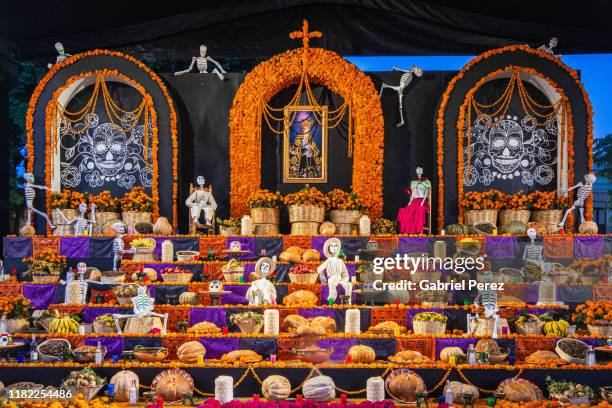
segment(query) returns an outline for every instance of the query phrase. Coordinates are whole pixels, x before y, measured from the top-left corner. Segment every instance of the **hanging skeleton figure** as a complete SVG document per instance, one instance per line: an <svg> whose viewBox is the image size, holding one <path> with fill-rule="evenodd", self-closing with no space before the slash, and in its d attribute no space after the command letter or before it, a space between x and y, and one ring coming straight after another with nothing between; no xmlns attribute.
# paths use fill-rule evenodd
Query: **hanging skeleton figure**
<svg viewBox="0 0 612 408"><path fill-rule="evenodd" d="M402 76L401 76L399 85L395 86L383 83L380 90L379 96L382 96L383 90L386 88L392 89L394 91L398 94L399 105L400 121L395 127L400 127L404 125L403 108L403 98L405 90L412 80L414 76L420 77L423 75L423 71L420 67L412 66L408 71L395 67L392 68L393 71L398 71L403 72Z"/></svg>
<svg viewBox="0 0 612 408"><path fill-rule="evenodd" d="M557 45L558 44L558 40L556 37L552 37L549 41L549 42L548 46L544 44L537 48L540 50L544 51L557 58L561 58L563 54L554 54L554 49Z"/></svg>
<svg viewBox="0 0 612 408"><path fill-rule="evenodd" d="M33 173L25 173L24 176L25 181L24 190L24 195L26 204L27 212L27 217L25 225L30 227L31 223L32 212L33 212L43 217L51 228L52 229L56 228L55 227L46 214L34 208L33 203L35 199L36 193L35 189L50 190L49 188L43 185L39 185L35 184L35 179Z"/></svg>
<svg viewBox="0 0 612 408"><path fill-rule="evenodd" d="M580 182L566 191L561 192L565 194L577 188L578 188L577 195L576 199L571 207L567 209L559 225L560 227L564 227L567 218L570 213L577 208L578 208L580 215L582 224L586 221L584 217L584 208L585 202L589 197L591 193L593 186L596 181L596 177L594 172L590 172L584 176L584 183Z"/></svg>
<svg viewBox="0 0 612 408"><path fill-rule="evenodd" d="M474 304L478 309L481 303L484 308L485 318L487 319L494 318L494 325L492 335L494 339L498 338L498 327L499 319L497 303L498 295L496 290L489 289L478 290L478 294L474 300ZM493 274L489 271L483 272L483 279L486 284L493 281ZM468 320L471 326L471 316L468 316ZM478 314L473 318L478 320ZM471 332L471 327L468 328L468 332Z"/></svg>
<svg viewBox="0 0 612 408"><path fill-rule="evenodd" d="M193 68L195 64L199 73L202 74L208 73L208 62L210 62L216 66L212 72L218 76L220 80L224 80L225 78L223 74L226 72L218 62L209 56L207 56L207 46L201 44L200 49L200 57L192 57L192 62L188 68L182 71L175 72L176 76L184 74L190 72Z"/></svg>
<svg viewBox="0 0 612 408"><path fill-rule="evenodd" d="M59 55L56 58L56 63L62 62L73 55L66 53L62 43L60 42L55 42L55 47ZM49 70L50 69L52 68L54 64L50 62L47 66Z"/></svg>
<svg viewBox="0 0 612 408"><path fill-rule="evenodd" d="M133 315L111 314L116 325L117 333L122 333L122 331L119 320L121 319L140 318L155 317L163 319L163 328L160 333L165 336L167 327L168 313L163 314L155 313L154 310L154 298L150 297L147 292L147 286L143 285L139 285L138 288L137 295L131 299L133 306Z"/></svg>

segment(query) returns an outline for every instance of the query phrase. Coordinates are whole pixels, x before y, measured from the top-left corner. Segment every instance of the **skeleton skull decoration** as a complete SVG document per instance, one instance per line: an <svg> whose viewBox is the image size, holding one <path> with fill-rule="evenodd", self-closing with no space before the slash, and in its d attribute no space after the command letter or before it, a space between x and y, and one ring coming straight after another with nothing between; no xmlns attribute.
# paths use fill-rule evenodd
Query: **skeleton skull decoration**
<svg viewBox="0 0 612 408"><path fill-rule="evenodd" d="M211 292L219 292L223 290L223 285L221 281L217 280L214 280L210 282L208 290Z"/></svg>
<svg viewBox="0 0 612 408"><path fill-rule="evenodd" d="M104 176L115 176L120 170L124 168L127 152L127 141L125 137L115 126L110 123L106 123L97 127L93 134L93 139L92 139L94 159L95 164L101 171Z"/></svg>
<svg viewBox="0 0 612 408"><path fill-rule="evenodd" d="M470 164L464 169L464 186L472 186L478 184L488 186L496 180L506 180L519 179L522 184L532 186L536 183L547 186L555 177L553 166L557 161L557 141L558 129L555 118L550 119L543 127L538 127L535 119L530 116L526 116L519 120L516 116L509 115L505 117L493 120L487 117L478 117L472 125L469 134L470 141L464 151L464 157L470 157Z"/></svg>

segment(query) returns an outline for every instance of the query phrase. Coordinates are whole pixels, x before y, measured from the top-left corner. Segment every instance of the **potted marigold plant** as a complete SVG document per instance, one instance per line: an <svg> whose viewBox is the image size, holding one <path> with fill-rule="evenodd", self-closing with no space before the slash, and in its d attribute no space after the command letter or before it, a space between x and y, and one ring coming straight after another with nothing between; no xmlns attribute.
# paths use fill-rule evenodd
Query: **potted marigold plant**
<svg viewBox="0 0 612 408"><path fill-rule="evenodd" d="M396 230L396 224L395 222L385 218L379 218L374 221L372 225L372 232L378 235L391 234L395 234Z"/></svg>
<svg viewBox="0 0 612 408"><path fill-rule="evenodd" d="M6 329L8 333L23 333L27 332L29 328L30 308L30 300L21 295L16 296L4 296L0 297L0 315L7 319L7 327Z"/></svg>
<svg viewBox="0 0 612 408"><path fill-rule="evenodd" d="M291 234L296 235L317 235L319 224L323 222L325 215L325 210L329 207L330 199L319 190L314 187L307 185L297 192L289 194L284 197L283 201L288 208L289 216L289 220L292 225L291 230Z"/></svg>
<svg viewBox="0 0 612 408"><path fill-rule="evenodd" d="M122 212L122 219L127 224L129 229L132 230L136 224L141 222L152 223L152 214L155 205L155 201L153 198L146 194L144 187L140 186L139 187L135 187L124 195L120 200L120 204Z"/></svg>
<svg viewBox="0 0 612 408"><path fill-rule="evenodd" d="M237 218L231 217L227 219L222 219L217 216L216 221L219 227L219 235L231 236L240 235L241 229L241 220Z"/></svg>
<svg viewBox="0 0 612 408"><path fill-rule="evenodd" d="M278 234L279 230L279 224L280 218L279 209L282 199L280 192L272 192L266 189L259 189L248 198L247 203L248 207L249 205L251 218L253 222L255 235L263 235Z"/></svg>
<svg viewBox="0 0 612 408"><path fill-rule="evenodd" d="M95 231L97 233L104 233L104 228L116 220L121 220L121 212L120 200L111 195L110 191L106 190L96 195L90 196L89 200L95 207L95 218L96 222Z"/></svg>
<svg viewBox="0 0 612 408"><path fill-rule="evenodd" d="M54 235L69 235L73 234L73 225L69 224L78 216L78 208L80 204L87 204L88 198L86 194L73 191L69 189L65 189L60 192L52 192L50 195L50 199L49 204L52 211L51 215L53 223L58 227L54 231Z"/></svg>
<svg viewBox="0 0 612 408"><path fill-rule="evenodd" d="M525 225L529 222L531 211L530 212L532 196L531 194L525 194L521 189L515 194L504 195L502 201L502 209L499 213L499 223L503 230L506 225L513 221L519 221Z"/></svg>
<svg viewBox="0 0 612 408"><path fill-rule="evenodd" d="M484 192L471 191L464 194L459 203L464 212L464 224L471 226L482 223L486 223L495 226L497 225L497 219L498 211L502 208L503 204L504 194L498 190L492 189Z"/></svg>
<svg viewBox="0 0 612 408"><path fill-rule="evenodd" d="M66 267L67 265L67 258L59 254L56 250L49 248L45 248L33 257L23 258L21 261L29 267L27 274L31 274L33 282L50 284L59 282L60 276Z"/></svg>
<svg viewBox="0 0 612 408"><path fill-rule="evenodd" d="M559 230L558 224L560 223L563 213L563 209L566 202L566 198L558 195L556 191L535 191L531 193L531 207L532 211L531 216L532 221L542 224L550 234L556 232Z"/></svg>
<svg viewBox="0 0 612 408"><path fill-rule="evenodd" d="M334 189L327 194L330 201L329 206L330 209L329 214L330 221L336 226L336 232L339 234L350 235L359 223L363 211L365 211L367 207L359 200L357 194L353 192L349 193L339 189Z"/></svg>
<svg viewBox="0 0 612 408"><path fill-rule="evenodd" d="M591 334L606 337L612 337L612 303L608 302L601 302L587 301L587 302L576 307L575 312L572 316L572 321L576 323L578 327L583 328L587 327Z"/></svg>
<svg viewBox="0 0 612 408"><path fill-rule="evenodd" d="M237 313L230 315L230 322L239 328L243 334L258 334L261 330L264 323L264 319L262 314L251 311L241 313Z"/></svg>

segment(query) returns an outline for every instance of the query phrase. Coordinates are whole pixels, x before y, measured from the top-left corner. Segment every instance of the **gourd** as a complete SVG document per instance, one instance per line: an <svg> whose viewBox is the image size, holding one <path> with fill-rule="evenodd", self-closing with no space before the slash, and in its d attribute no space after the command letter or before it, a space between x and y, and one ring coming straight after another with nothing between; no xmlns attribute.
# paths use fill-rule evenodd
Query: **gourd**
<svg viewBox="0 0 612 408"><path fill-rule="evenodd" d="M156 395L163 398L167 402L174 402L182 400L184 396L193 393L192 385L187 377L177 370L173 370L168 372L156 382L154 390Z"/></svg>
<svg viewBox="0 0 612 408"><path fill-rule="evenodd" d="M302 261L306 262L311 261L319 261L320 259L320 254L317 250L313 249L308 249L303 253L302 257Z"/></svg>
<svg viewBox="0 0 612 408"><path fill-rule="evenodd" d="M157 235L171 235L173 231L173 228L166 217L159 217L155 223L153 227L153 233Z"/></svg>
<svg viewBox="0 0 612 408"><path fill-rule="evenodd" d="M524 234L526 231L527 225L522 222L517 220L513 220L505 224L503 228L505 233L514 234Z"/></svg>
<svg viewBox="0 0 612 408"><path fill-rule="evenodd" d="M598 227L596 223L592 221L586 221L582 223L581 223L579 227L579 233L582 234L597 234L598 232Z"/></svg>
<svg viewBox="0 0 612 408"><path fill-rule="evenodd" d="M183 344L178 348L177 353L178 360L185 363L192 364L197 363L198 359L198 355L204 357L206 350L204 346L198 341L190 341Z"/></svg>
<svg viewBox="0 0 612 408"><path fill-rule="evenodd" d="M109 384L113 384L115 389L115 399L120 402L125 402L129 401L129 391L132 387L132 383L134 382L137 390L139 387L139 378L137 374L132 371L126 370L122 370L114 375L111 379Z"/></svg>
<svg viewBox="0 0 612 408"><path fill-rule="evenodd" d="M200 303L200 299L198 294L193 292L184 292L180 294L179 298L179 302L180 304L189 305L197 305Z"/></svg>
<svg viewBox="0 0 612 408"><path fill-rule="evenodd" d="M500 349L498 343L493 339L480 339L477 343L475 348L476 352L480 352L499 353Z"/></svg>
<svg viewBox="0 0 612 408"><path fill-rule="evenodd" d="M402 372L393 376L388 383L388 390L392 397L406 403L411 403L416 401L416 393L427 391L421 378L413 373L406 372Z"/></svg>
<svg viewBox="0 0 612 408"><path fill-rule="evenodd" d="M291 392L291 385L289 381L286 377L278 375L271 375L264 380L262 384L262 393L265 398L270 400L279 401L286 400L289 396Z"/></svg>
<svg viewBox="0 0 612 408"><path fill-rule="evenodd" d="M313 378L312 378L305 382L302 389L302 393L305 399L310 399L316 402L328 402L335 398L336 394L335 389L335 384L332 378L328 376L318 376Z"/></svg>
<svg viewBox="0 0 612 408"><path fill-rule="evenodd" d="M453 397L453 401L461 401L461 395L472 395L475 401L479 398L479 393L478 388L474 386L469 384L465 384L458 381L450 381L449 385L444 387L444 394L450 387Z"/></svg>
<svg viewBox="0 0 612 408"><path fill-rule="evenodd" d="M351 358L351 361L355 363L369 363L373 362L376 358L376 354L374 349L368 346L362 345L356 345L349 348L348 354Z"/></svg>
<svg viewBox="0 0 612 408"><path fill-rule="evenodd" d="M460 347L456 347L452 346L450 347L446 347L441 350L440 355L440 360L445 362L449 362L451 356L463 356L465 355L463 351Z"/></svg>
<svg viewBox="0 0 612 408"><path fill-rule="evenodd" d="M467 235L469 232L469 228L467 225L461 224L451 224L453 225L448 225L446 228L446 233L450 235Z"/></svg>

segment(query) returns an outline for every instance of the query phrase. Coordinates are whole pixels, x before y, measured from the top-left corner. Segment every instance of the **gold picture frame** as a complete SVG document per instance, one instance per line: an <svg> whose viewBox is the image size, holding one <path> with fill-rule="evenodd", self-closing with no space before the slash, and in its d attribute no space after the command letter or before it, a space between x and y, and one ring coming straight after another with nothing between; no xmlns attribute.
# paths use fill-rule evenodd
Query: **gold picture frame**
<svg viewBox="0 0 612 408"><path fill-rule="evenodd" d="M284 108L284 136L283 159L283 183L327 183L328 177L328 164L327 159L328 149L327 106L293 105ZM308 140L303 141L306 135Z"/></svg>

